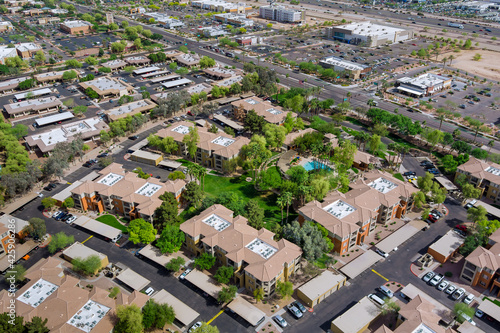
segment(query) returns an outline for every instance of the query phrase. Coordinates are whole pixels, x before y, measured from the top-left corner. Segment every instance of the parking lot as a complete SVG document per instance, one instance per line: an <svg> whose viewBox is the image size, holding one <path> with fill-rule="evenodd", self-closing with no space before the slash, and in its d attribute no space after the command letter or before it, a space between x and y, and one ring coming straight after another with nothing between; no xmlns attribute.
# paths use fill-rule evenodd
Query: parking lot
<svg viewBox="0 0 500 333"><path fill-rule="evenodd" d="M84 37L74 37L70 35L60 36L55 39L54 43L63 50L67 52L75 51L87 48L97 47L105 45L109 45L115 41L119 40L116 36L110 33L103 33L99 34L93 35L88 35Z"/></svg>

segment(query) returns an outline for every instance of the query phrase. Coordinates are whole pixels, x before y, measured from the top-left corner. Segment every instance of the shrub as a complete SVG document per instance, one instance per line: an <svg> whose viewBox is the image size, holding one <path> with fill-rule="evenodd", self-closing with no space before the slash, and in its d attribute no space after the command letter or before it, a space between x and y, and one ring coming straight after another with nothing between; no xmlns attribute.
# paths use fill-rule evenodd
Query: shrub
<svg viewBox="0 0 500 333"><path fill-rule="evenodd" d="M449 271L447 271L447 273L446 271L444 275L449 278L450 277L452 277L453 273Z"/></svg>

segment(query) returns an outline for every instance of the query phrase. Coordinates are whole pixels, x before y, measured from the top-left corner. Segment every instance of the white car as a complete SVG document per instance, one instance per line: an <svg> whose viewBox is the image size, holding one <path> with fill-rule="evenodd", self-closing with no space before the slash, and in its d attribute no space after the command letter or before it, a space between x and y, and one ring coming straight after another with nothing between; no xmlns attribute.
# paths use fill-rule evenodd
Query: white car
<svg viewBox="0 0 500 333"><path fill-rule="evenodd" d="M473 294L471 293L467 295L463 300L464 303L468 305L472 303L473 302L475 298Z"/></svg>
<svg viewBox="0 0 500 333"><path fill-rule="evenodd" d="M198 328L202 326L202 323L200 322L196 322L189 330L188 332L190 333L197 329Z"/></svg>
<svg viewBox="0 0 500 333"><path fill-rule="evenodd" d="M438 290L441 291L445 290L448 287L449 283L448 281L444 280L442 280L440 284L437 287Z"/></svg>
<svg viewBox="0 0 500 333"><path fill-rule="evenodd" d="M146 295L150 296L154 293L154 289L151 287L150 287L145 291Z"/></svg>
<svg viewBox="0 0 500 333"><path fill-rule="evenodd" d="M428 285L434 286L438 285L444 277L444 276L440 274L436 274L428 283L430 284Z"/></svg>
<svg viewBox="0 0 500 333"><path fill-rule="evenodd" d="M450 284L445 291L446 294L450 294L451 295L456 289L456 287L455 286Z"/></svg>
<svg viewBox="0 0 500 333"><path fill-rule="evenodd" d="M75 215L73 215L65 222L68 224L70 224L74 222L77 218Z"/></svg>
<svg viewBox="0 0 500 333"><path fill-rule="evenodd" d="M459 289L455 291L452 295L452 297L454 300L458 300L462 298L464 296L465 292L466 291L462 288L459 288Z"/></svg>

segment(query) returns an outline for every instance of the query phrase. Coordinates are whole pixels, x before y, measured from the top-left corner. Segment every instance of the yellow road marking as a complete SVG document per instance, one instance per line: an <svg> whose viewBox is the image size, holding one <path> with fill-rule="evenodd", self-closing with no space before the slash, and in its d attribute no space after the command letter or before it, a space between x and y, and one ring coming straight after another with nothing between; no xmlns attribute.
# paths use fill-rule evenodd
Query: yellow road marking
<svg viewBox="0 0 500 333"><path fill-rule="evenodd" d="M80 243L83 244L84 243L93 237L92 235L90 236L85 240L82 242Z"/></svg>
<svg viewBox="0 0 500 333"><path fill-rule="evenodd" d="M384 280L389 281L389 279L388 279L376 271L372 269L372 272L384 279Z"/></svg>
<svg viewBox="0 0 500 333"><path fill-rule="evenodd" d="M223 310L222 310L217 314L212 318L212 319L207 322L207 326L208 325L213 321L225 311Z"/></svg>

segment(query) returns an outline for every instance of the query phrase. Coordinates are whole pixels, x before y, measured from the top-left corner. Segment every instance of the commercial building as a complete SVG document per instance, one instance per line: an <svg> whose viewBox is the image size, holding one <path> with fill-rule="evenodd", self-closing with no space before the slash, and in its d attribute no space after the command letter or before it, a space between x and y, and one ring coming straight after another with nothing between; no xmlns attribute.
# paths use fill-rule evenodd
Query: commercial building
<svg viewBox="0 0 500 333"><path fill-rule="evenodd" d="M39 18L37 22L41 25L49 24L59 22L62 20L58 17L41 17L43 18Z"/></svg>
<svg viewBox="0 0 500 333"><path fill-rule="evenodd" d="M229 13L244 13L248 11L252 10L252 6L243 2L233 3L227 2L223 0L194 0L196 1L191 1L191 5L202 9L224 13L224 12Z"/></svg>
<svg viewBox="0 0 500 333"><path fill-rule="evenodd" d="M184 23L180 20L171 18L169 15L161 13L153 12L147 12L149 13L144 13L143 16L147 18L153 18L156 22L161 24L167 29L173 29L181 27L184 27Z"/></svg>
<svg viewBox="0 0 500 333"><path fill-rule="evenodd" d="M483 190L482 196L493 201L495 203L500 202L500 165L492 162L486 162L475 158L471 156L468 162L458 166L455 176L455 182L459 176L460 177L465 176L468 183Z"/></svg>
<svg viewBox="0 0 500 333"><path fill-rule="evenodd" d="M129 10L130 14L141 14L146 13L146 9L143 7L131 7Z"/></svg>
<svg viewBox="0 0 500 333"><path fill-rule="evenodd" d="M11 22L9 21L0 21L0 32L12 31L14 28Z"/></svg>
<svg viewBox="0 0 500 333"><path fill-rule="evenodd" d="M439 92L451 88L452 78L450 77L444 76L431 73L427 73L419 76L415 78L409 77L404 77L397 80L395 86L398 92L404 94L414 97L423 97L432 95Z"/></svg>
<svg viewBox="0 0 500 333"><path fill-rule="evenodd" d="M445 263L447 261L457 252L459 248L464 242L464 238L459 235L454 231L450 230L443 236L438 240L429 246L427 253L431 255L437 261L441 263Z"/></svg>
<svg viewBox="0 0 500 333"><path fill-rule="evenodd" d="M110 121L114 121L118 119L126 117L130 115L131 116L141 113L145 113L156 107L155 103L148 99L141 100L132 102L124 104L115 108L105 111L104 112Z"/></svg>
<svg viewBox="0 0 500 333"><path fill-rule="evenodd" d="M262 18L269 20L287 23L293 23L300 22L305 20L305 11L301 11L293 9L289 9L283 6L271 5L269 6L261 6L259 10L260 16Z"/></svg>
<svg viewBox="0 0 500 333"><path fill-rule="evenodd" d="M327 28L327 38L332 39L351 44L362 45L368 47L375 47L383 45L391 44L410 39L412 39L414 35L413 30L379 24L368 21L354 23L343 25L335 26Z"/></svg>
<svg viewBox="0 0 500 333"><path fill-rule="evenodd" d="M26 16L35 16L44 14L45 12L44 10L35 8L36 9L31 9L23 11L23 14Z"/></svg>
<svg viewBox="0 0 500 333"><path fill-rule="evenodd" d="M63 75L65 71L54 71L52 72L48 72L34 75L34 77L38 82L42 83L46 83L51 82L60 81L63 79ZM77 73L77 78L79 75L78 71L74 71Z"/></svg>
<svg viewBox="0 0 500 333"><path fill-rule="evenodd" d="M15 44L15 47L18 54L22 59L28 59L34 56L38 51L42 50L41 46L35 43L18 43L20 44Z"/></svg>
<svg viewBox="0 0 500 333"><path fill-rule="evenodd" d="M135 304L141 309L150 297L138 292L133 292L129 295L121 292L116 299L108 297L110 291L97 287L85 288L89 283L80 280L72 275L66 274L62 260L52 257L41 260L29 269L25 275L28 282L16 293L16 315L23 317L25 321L29 321L36 316L47 320L46 326L52 333L77 332L93 333L102 332L112 332L115 323L114 316L117 306ZM8 314L11 303L12 295L5 289L0 292L0 311Z"/></svg>
<svg viewBox="0 0 500 333"><path fill-rule="evenodd" d="M200 94L201 92L210 93L213 87L205 83L201 83L192 86L186 89L189 94Z"/></svg>
<svg viewBox="0 0 500 333"><path fill-rule="evenodd" d="M357 63L345 60L342 58L331 56L320 60L319 64L325 68L331 68L337 72L342 72L340 75L344 77L357 80L362 78L370 74L372 67L367 65Z"/></svg>
<svg viewBox="0 0 500 333"><path fill-rule="evenodd" d="M341 315L335 318L331 323L331 331L334 333L359 333L364 332L373 321L380 315L381 311L368 297L363 297L361 300Z"/></svg>
<svg viewBox="0 0 500 333"><path fill-rule="evenodd" d="M254 21L250 19L247 18L246 15L241 14L227 13L222 13L218 14L215 14L213 18L220 22L225 24L229 24L233 26L244 27L251 27L254 25Z"/></svg>
<svg viewBox="0 0 500 333"><path fill-rule="evenodd" d="M222 27L200 27L202 28L197 28L197 33L202 35L207 38L214 37L224 36L228 34Z"/></svg>
<svg viewBox="0 0 500 333"><path fill-rule="evenodd" d="M57 8L55 9L50 9L49 12L50 14L55 15L63 15L68 13L68 10L67 9Z"/></svg>
<svg viewBox="0 0 500 333"><path fill-rule="evenodd" d="M214 205L196 216L181 224L180 228L186 234L185 245L188 250L196 254L207 253L213 255L220 264L234 268L234 279L237 285L244 287L251 292L258 288L263 288L266 297L272 295L278 281L287 281L298 270L302 252L298 246L284 239L276 242L273 233L264 228L257 230L248 225L248 220L242 216L235 217L232 211L221 205Z"/></svg>
<svg viewBox="0 0 500 333"><path fill-rule="evenodd" d="M31 99L10 104L4 105L4 110L10 117L15 118L21 117L32 114L43 114L47 113L56 112L63 104L58 98L54 97L46 97L44 98Z"/></svg>
<svg viewBox="0 0 500 333"><path fill-rule="evenodd" d="M145 56L132 56L124 59L125 62L130 65L134 65L143 66L149 64L151 60Z"/></svg>
<svg viewBox="0 0 500 333"><path fill-rule="evenodd" d="M20 82L30 79L30 77L19 77L21 78L16 78L8 80L2 81L0 83L0 92L10 92L17 88L18 88Z"/></svg>
<svg viewBox="0 0 500 333"><path fill-rule="evenodd" d="M89 81L79 83L83 90L91 88L98 94L100 98L116 97L120 97L126 95L133 92L133 87L127 83L123 81L119 80L109 77L102 77Z"/></svg>
<svg viewBox="0 0 500 333"><path fill-rule="evenodd" d="M101 265L96 271L107 266L109 263L108 257L104 254L87 247L79 242L76 242L67 248L62 251L62 257L66 260L70 262L73 260L78 258L82 260L85 260L92 256L96 256L100 259Z"/></svg>
<svg viewBox="0 0 500 333"><path fill-rule="evenodd" d="M243 79L243 76L239 75L238 75L218 81L211 82L213 86L225 87L229 88L232 85L236 83L240 83Z"/></svg>
<svg viewBox="0 0 500 333"><path fill-rule="evenodd" d="M189 67L195 66L199 64L200 58L200 56L196 54L184 54L184 53L175 57L176 61L180 66Z"/></svg>
<svg viewBox="0 0 500 333"><path fill-rule="evenodd" d="M274 124L279 125L283 124L289 112L292 116L297 117L294 113L287 111L283 110L280 106L274 106L269 102L263 100L257 97L252 97L246 99L235 101L231 103L233 109L235 114L241 110L246 114L251 110L255 110L256 114L262 117L268 122Z"/></svg>
<svg viewBox="0 0 500 333"><path fill-rule="evenodd" d="M5 47L0 47L0 62L1 64L5 64L5 60L8 58L11 58L17 56L17 51L15 48L11 48L4 46Z"/></svg>
<svg viewBox="0 0 500 333"><path fill-rule="evenodd" d="M153 177L146 179L139 178L136 173L125 171L122 165L114 163L99 171L100 177L93 181L87 180L80 186L72 190L72 197L75 203L75 208L85 210L93 210L101 213L105 211L127 217L131 220L141 218L152 222L156 208L160 206L163 201L158 197L166 192L173 193L177 200L179 201L186 184L184 180L178 179L174 181L169 180L165 184Z"/></svg>
<svg viewBox="0 0 500 333"><path fill-rule="evenodd" d="M312 221L320 224L327 229L328 235L334 244L334 253L339 254L345 254L354 246L364 243L365 237L374 232L377 221L385 225L395 218L400 218L405 215L407 209L411 209L413 202L412 194L418 190L411 185L401 181L384 172L376 170L366 173L358 180L350 184L350 189L347 193L333 192L326 196L323 202L312 201L299 209L299 222Z"/></svg>
<svg viewBox="0 0 500 333"><path fill-rule="evenodd" d="M241 75L243 73L239 70L233 69L228 69L218 66L210 68L208 68L204 69L203 71L205 74L207 76L214 79L219 80L232 77L237 75Z"/></svg>
<svg viewBox="0 0 500 333"><path fill-rule="evenodd" d="M108 61L104 63L101 64L101 66L110 68L112 71L116 71L121 69L125 67L128 63L126 61L118 59L116 59L114 60Z"/></svg>
<svg viewBox="0 0 500 333"><path fill-rule="evenodd" d="M31 149L39 150L43 153L48 153L53 150L57 143L64 142L70 142L78 136L85 141L93 141L99 138L101 130L108 131L110 127L103 121L97 117L93 117L66 124L43 133L26 136L26 142Z"/></svg>
<svg viewBox="0 0 500 333"><path fill-rule="evenodd" d="M224 171L225 164L229 160L238 156L243 145L249 144L249 139L241 136L234 138L227 134L223 133L222 134L209 132L207 128L198 128L199 141L197 145L198 147L195 156L195 162L218 171ZM183 141L184 136L189 133L190 129L195 127L196 125L190 122L183 121L177 123L170 127L159 130L157 134L160 138L172 137L179 147L178 155L188 156L187 146Z"/></svg>
<svg viewBox="0 0 500 333"><path fill-rule="evenodd" d="M261 43L262 43L263 39L262 37L250 36L240 36L235 39L238 44L243 45L257 45Z"/></svg>
<svg viewBox="0 0 500 333"><path fill-rule="evenodd" d="M90 32L92 28L92 24L86 21L78 20L74 20L72 21L66 21L60 24L60 29L63 31L73 35L80 34L85 34Z"/></svg>
<svg viewBox="0 0 500 333"><path fill-rule="evenodd" d="M340 288L345 285L346 279L344 275L340 274L336 274L328 270L324 271L318 276L309 281L297 289L297 297L302 301L309 307L312 308L316 305L320 303Z"/></svg>

